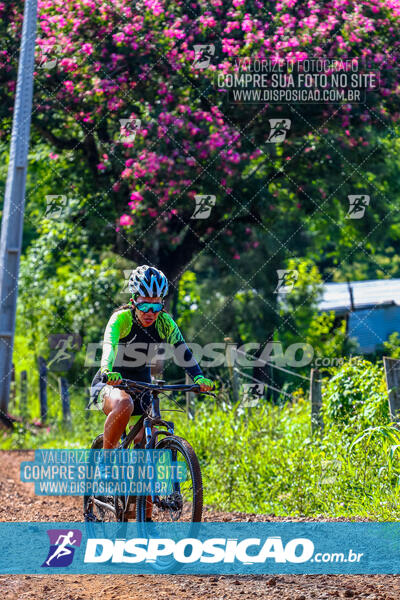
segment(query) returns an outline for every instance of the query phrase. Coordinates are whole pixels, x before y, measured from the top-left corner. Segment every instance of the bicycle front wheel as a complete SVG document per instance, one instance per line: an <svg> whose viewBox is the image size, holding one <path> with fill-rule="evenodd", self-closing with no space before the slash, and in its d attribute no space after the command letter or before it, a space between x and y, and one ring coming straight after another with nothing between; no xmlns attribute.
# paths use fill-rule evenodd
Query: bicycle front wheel
<svg viewBox="0 0 400 600"><path fill-rule="evenodd" d="M200 522L202 517L203 501L203 489L200 465L193 448L185 439L177 436L167 436L156 442L155 450L170 450L172 462L184 468L179 471L185 474L184 480L179 481L169 480L169 494L157 495L152 504L150 496L137 496L137 522L143 522L149 519L151 513L151 520L155 522L175 522L179 521L194 522Z"/></svg>

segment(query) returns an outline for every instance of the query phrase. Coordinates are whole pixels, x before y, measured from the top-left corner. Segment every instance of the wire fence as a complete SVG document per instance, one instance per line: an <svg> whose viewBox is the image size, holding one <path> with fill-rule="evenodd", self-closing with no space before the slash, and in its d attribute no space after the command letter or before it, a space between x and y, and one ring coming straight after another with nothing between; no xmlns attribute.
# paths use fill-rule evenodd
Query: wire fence
<svg viewBox="0 0 400 600"><path fill-rule="evenodd" d="M235 348L233 352L229 350L228 371L229 377L218 375L216 379L222 392L222 397L231 397L235 401L249 407L255 406L264 399L268 398L268 390L280 396L288 401L293 401L295 396L285 388L278 387L267 380L261 379L239 368L236 363L238 354L254 361L254 356ZM53 392L57 390L62 410L62 418L65 425L71 425L71 416L70 399L74 392L74 386L69 386L66 377L58 377L52 372L52 379L58 380L58 387L54 388L54 381L49 383L48 366L44 358L39 357L38 362L39 383L38 390L40 413L40 419L31 420L36 426L43 426L46 422L48 414L48 401L47 394L49 386ZM312 430L323 430L322 411L322 383L320 371L316 368L311 368L309 377L266 360L257 358L258 364L277 370L307 383L309 388L310 414ZM0 425L11 430L16 423L26 422L29 426L28 407L28 373L24 371L19 372L19 382L16 381L15 368L13 372L10 400L10 409L7 413L0 411ZM400 360L383 357L390 413L393 421L397 420L400 414ZM185 408L187 415L194 419L195 411L195 394L187 392L185 398ZM182 377L168 381L173 384L192 382L187 372L184 380ZM156 373L153 380L160 381L163 374Z"/></svg>

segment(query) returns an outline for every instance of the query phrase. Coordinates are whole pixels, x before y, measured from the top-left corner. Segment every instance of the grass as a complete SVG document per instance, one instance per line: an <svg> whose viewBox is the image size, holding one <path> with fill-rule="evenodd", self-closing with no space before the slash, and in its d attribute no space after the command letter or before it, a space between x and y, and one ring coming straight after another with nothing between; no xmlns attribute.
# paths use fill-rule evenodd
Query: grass
<svg viewBox="0 0 400 600"><path fill-rule="evenodd" d="M169 413L169 417L176 422L176 433L187 438L194 447L201 463L204 482L205 503L220 509L290 516L365 518L384 521L398 519L400 471L398 460L400 433L389 421L386 390L381 366L354 360L333 371L325 382L323 411L325 430L323 435L311 435L309 403L303 390L298 390L295 401L278 406L264 401L251 410L225 401L197 401L195 419L190 419L183 413ZM70 448L89 447L91 440L103 429L104 415L99 412L83 410L83 398L72 398L72 425L70 430L61 424L59 410L54 409L49 428L40 430L36 436L22 427L11 435L5 433L0 440L0 449L29 448Z"/></svg>

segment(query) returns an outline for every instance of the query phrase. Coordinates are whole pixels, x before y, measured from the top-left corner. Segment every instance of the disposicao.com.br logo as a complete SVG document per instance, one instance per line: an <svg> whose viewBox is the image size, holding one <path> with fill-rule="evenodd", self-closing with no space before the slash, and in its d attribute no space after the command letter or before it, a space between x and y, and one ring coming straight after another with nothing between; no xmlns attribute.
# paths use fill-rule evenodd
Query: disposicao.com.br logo
<svg viewBox="0 0 400 600"><path fill-rule="evenodd" d="M314 553L314 544L309 538L294 538L284 544L280 536L267 537L264 541L260 538L248 538L241 540L225 538L210 538L202 541L196 538L183 538L178 541L168 538L137 538L112 540L104 538L88 538L84 559L84 563L103 563L111 561L113 563L153 563L160 559L167 557L173 558L176 562L185 564L196 563L233 563L237 561L247 565L264 563L269 560L279 563L333 562L359 562L363 554L350 550L346 553L342 552L328 553Z"/></svg>

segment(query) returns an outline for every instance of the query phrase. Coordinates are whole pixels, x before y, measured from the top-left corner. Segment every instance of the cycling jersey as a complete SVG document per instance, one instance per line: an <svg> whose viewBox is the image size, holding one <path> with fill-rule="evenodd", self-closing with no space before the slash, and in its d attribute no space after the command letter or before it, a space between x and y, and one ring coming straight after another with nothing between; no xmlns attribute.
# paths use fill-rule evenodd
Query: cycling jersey
<svg viewBox="0 0 400 600"><path fill-rule="evenodd" d="M163 310L158 315L154 323L148 327L143 327L136 318L133 308L123 308L113 313L106 326L103 343L101 366L93 379L91 391L92 401L96 401L99 392L104 385L101 381L102 377L101 370L106 369L119 372L123 378L146 382L151 382L151 361L157 353L157 345L162 342L172 346L176 355L183 361L184 367L192 379L197 375L203 374L201 369L187 345L177 325L170 315Z"/></svg>

